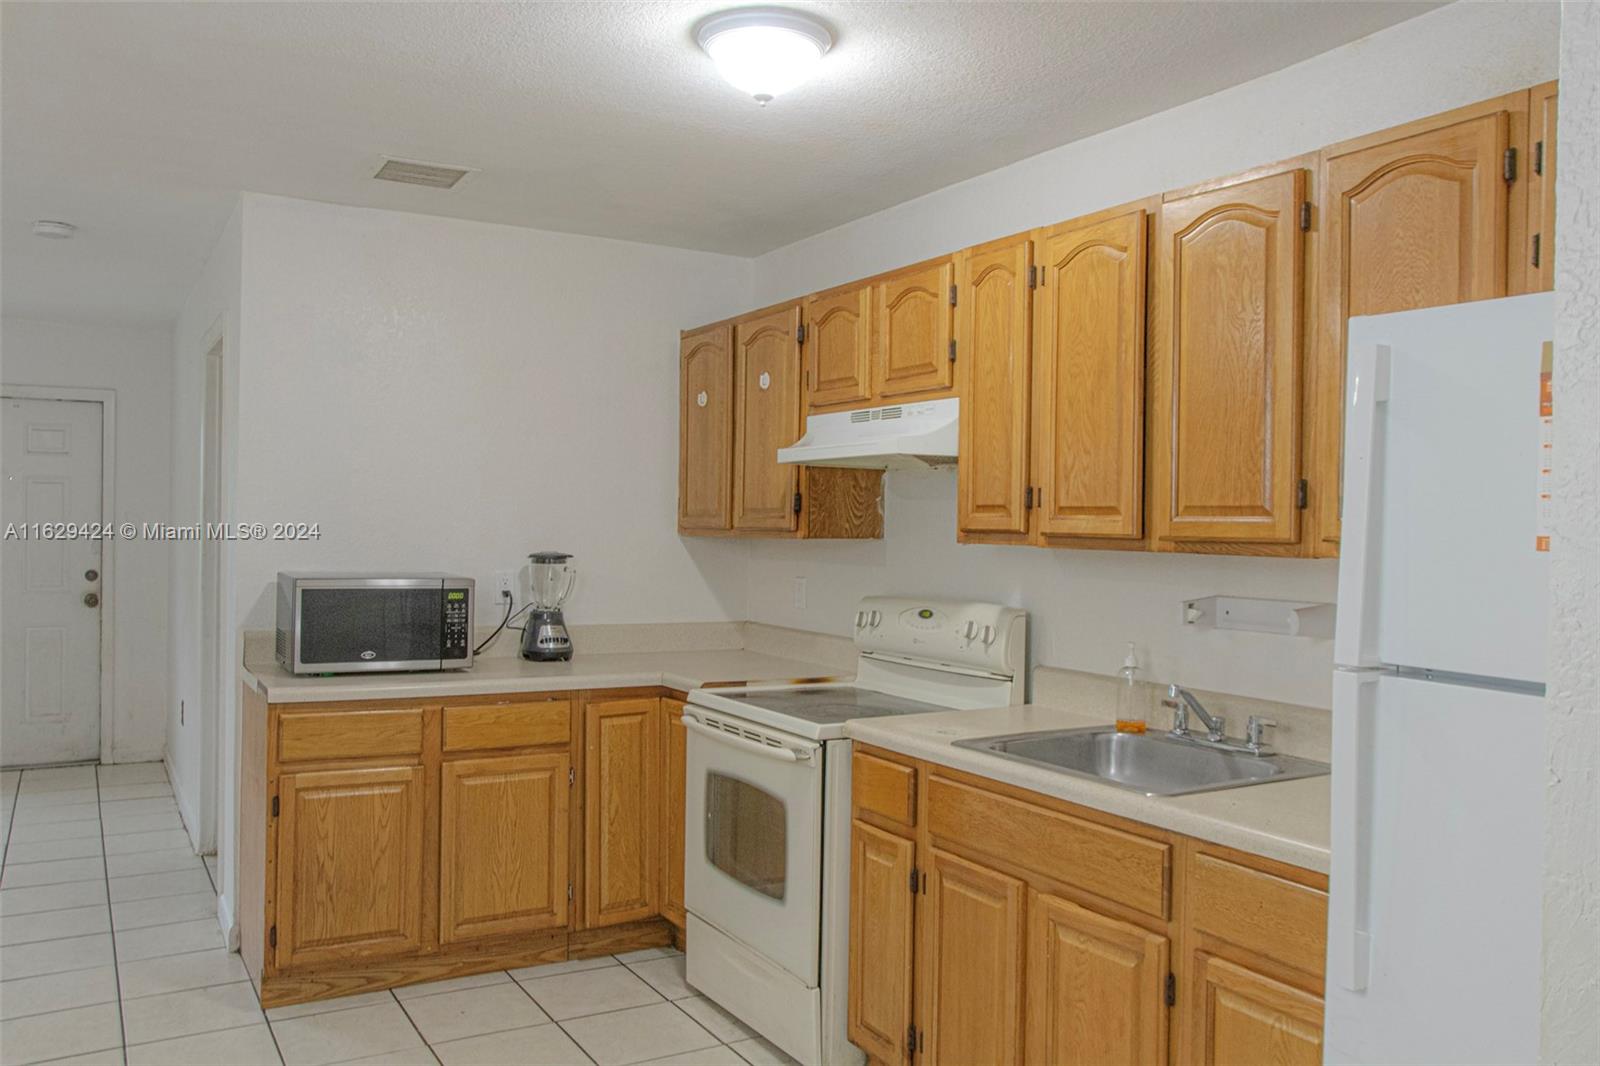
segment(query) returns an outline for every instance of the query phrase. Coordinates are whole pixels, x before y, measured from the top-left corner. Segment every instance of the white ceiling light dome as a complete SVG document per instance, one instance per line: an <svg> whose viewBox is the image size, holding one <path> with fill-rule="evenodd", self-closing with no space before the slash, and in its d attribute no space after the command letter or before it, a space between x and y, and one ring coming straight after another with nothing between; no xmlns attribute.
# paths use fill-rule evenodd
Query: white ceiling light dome
<svg viewBox="0 0 1600 1066"><path fill-rule="evenodd" d="M754 97L763 106L775 97L809 78L833 43L832 33L820 21L800 12L776 7L749 7L727 11L705 18L696 29L696 39L729 83Z"/></svg>

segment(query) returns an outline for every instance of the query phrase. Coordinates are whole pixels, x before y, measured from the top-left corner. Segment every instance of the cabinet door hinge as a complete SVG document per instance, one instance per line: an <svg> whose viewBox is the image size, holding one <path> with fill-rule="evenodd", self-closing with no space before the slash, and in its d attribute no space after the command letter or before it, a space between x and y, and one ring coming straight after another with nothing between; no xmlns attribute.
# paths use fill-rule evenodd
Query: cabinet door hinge
<svg viewBox="0 0 1600 1066"><path fill-rule="evenodd" d="M957 356L957 343L955 339L950 339L948 347L948 357L950 362L955 363Z"/></svg>
<svg viewBox="0 0 1600 1066"><path fill-rule="evenodd" d="M796 492L793 497L792 504L792 508L793 514L797 516L801 514L803 501L801 492Z"/></svg>
<svg viewBox="0 0 1600 1066"><path fill-rule="evenodd" d="M1311 229L1312 217L1312 203L1308 200L1301 203L1299 211L1299 228L1303 231L1308 231Z"/></svg>
<svg viewBox="0 0 1600 1066"><path fill-rule="evenodd" d="M1539 140L1534 147L1533 162L1532 167L1534 174L1543 176L1544 170L1544 140Z"/></svg>
<svg viewBox="0 0 1600 1066"><path fill-rule="evenodd" d="M1308 505L1309 488L1307 480L1303 478L1298 481L1296 491L1296 505L1297 509L1306 509Z"/></svg>
<svg viewBox="0 0 1600 1066"><path fill-rule="evenodd" d="M798 345L803 345L805 341L805 336L806 332L805 325L802 323L796 327L796 341Z"/></svg>
<svg viewBox="0 0 1600 1066"><path fill-rule="evenodd" d="M1166 1005L1170 1007L1176 1005L1176 986L1175 975L1169 972L1166 976L1164 990L1164 996Z"/></svg>
<svg viewBox="0 0 1600 1066"><path fill-rule="evenodd" d="M953 307L957 306L958 300L958 290L956 285L952 284L949 288L949 304Z"/></svg>
<svg viewBox="0 0 1600 1066"><path fill-rule="evenodd" d="M1027 288L1032 289L1038 287L1039 283L1039 271L1037 265L1029 265L1027 275Z"/></svg>
<svg viewBox="0 0 1600 1066"><path fill-rule="evenodd" d="M569 766L569 788L575 784L575 768Z"/></svg>
<svg viewBox="0 0 1600 1066"><path fill-rule="evenodd" d="M915 1054L917 1047L917 1031L914 1022L908 1026L906 1037L907 1049L906 1047L907 1058L911 1058Z"/></svg>
<svg viewBox="0 0 1600 1066"><path fill-rule="evenodd" d="M918 893L919 881L919 871L914 866L909 873L908 882L909 891L913 894Z"/></svg>
<svg viewBox="0 0 1600 1066"><path fill-rule="evenodd" d="M1024 510L1030 510L1034 505L1034 490L1032 486L1025 487L1024 500Z"/></svg>
<svg viewBox="0 0 1600 1066"><path fill-rule="evenodd" d="M1514 182L1517 175L1517 150L1513 147L1505 149L1503 160L1503 177L1506 182Z"/></svg>
<svg viewBox="0 0 1600 1066"><path fill-rule="evenodd" d="M1532 235L1531 250L1531 265L1536 268L1540 266L1541 262L1541 233L1536 233Z"/></svg>
<svg viewBox="0 0 1600 1066"><path fill-rule="evenodd" d="M274 925L270 927L268 936L269 946L276 948L277 943L277 933L276 926Z"/></svg>
<svg viewBox="0 0 1600 1066"><path fill-rule="evenodd" d="M280 798L276 795L272 797L271 810L271 815L274 817L278 817L280 812Z"/></svg>

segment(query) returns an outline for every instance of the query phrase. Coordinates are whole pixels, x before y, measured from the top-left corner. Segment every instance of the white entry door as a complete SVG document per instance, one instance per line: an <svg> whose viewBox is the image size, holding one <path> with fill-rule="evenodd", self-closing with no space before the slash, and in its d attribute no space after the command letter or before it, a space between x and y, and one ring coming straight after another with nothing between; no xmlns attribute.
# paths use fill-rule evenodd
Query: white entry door
<svg viewBox="0 0 1600 1066"><path fill-rule="evenodd" d="M19 766L98 759L100 752L101 595L102 541L91 537L73 539L60 535L62 525L93 526L102 521L102 406L99 402L5 398L0 423L4 485L0 506L8 535L0 544L0 580L4 589L0 692L0 765Z"/></svg>

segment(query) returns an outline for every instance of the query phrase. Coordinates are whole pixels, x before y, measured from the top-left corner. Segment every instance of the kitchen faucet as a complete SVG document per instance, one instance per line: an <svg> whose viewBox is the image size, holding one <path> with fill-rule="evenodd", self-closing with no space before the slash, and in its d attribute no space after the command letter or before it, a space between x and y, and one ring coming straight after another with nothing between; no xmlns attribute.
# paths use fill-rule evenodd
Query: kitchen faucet
<svg viewBox="0 0 1600 1066"><path fill-rule="evenodd" d="M1226 719L1223 715L1210 713L1190 691L1173 682L1168 689L1168 696L1161 704L1173 710L1174 718L1169 735L1179 739L1197 740L1190 731L1188 723L1189 712L1193 711L1206 726L1206 742L1231 749L1244 750L1256 755L1270 754L1272 749L1263 743L1265 728L1276 725L1274 721L1253 715L1249 717L1246 739L1241 743L1231 740L1225 734Z"/></svg>

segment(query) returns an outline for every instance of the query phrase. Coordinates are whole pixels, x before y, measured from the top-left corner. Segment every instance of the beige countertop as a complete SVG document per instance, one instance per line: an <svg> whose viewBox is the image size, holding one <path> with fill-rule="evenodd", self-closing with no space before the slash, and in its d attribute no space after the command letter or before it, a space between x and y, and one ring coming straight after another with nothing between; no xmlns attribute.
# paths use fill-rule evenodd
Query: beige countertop
<svg viewBox="0 0 1600 1066"><path fill-rule="evenodd" d="M676 650L668 651L579 654L570 662L530 662L511 655L480 657L469 670L312 676L293 675L273 661L245 663L244 681L272 703L381 699L426 699L506 693L657 686L686 690L707 685L841 678L840 671L818 663L744 650Z"/></svg>
<svg viewBox="0 0 1600 1066"><path fill-rule="evenodd" d="M1324 873L1329 869L1329 777L1324 776L1175 797L1156 797L1010 760L985 752L954 746L954 741L992 735L1112 724L1104 717L1079 713L1055 706L1031 705L978 711L958 711L856 720L845 725L845 734L859 741L1172 831Z"/></svg>

